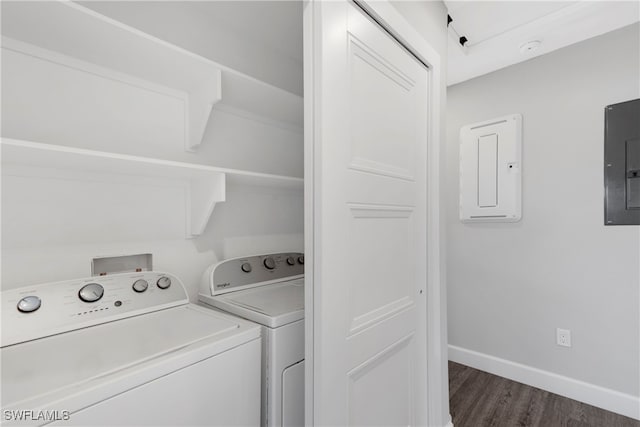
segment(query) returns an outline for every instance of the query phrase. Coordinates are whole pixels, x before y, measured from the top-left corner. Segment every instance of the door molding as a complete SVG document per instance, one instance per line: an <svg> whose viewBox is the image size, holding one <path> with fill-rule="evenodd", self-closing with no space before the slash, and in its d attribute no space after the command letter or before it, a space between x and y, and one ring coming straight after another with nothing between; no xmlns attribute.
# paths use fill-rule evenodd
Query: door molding
<svg viewBox="0 0 640 427"><path fill-rule="evenodd" d="M441 275L443 260L441 256L440 195L440 148L441 138L440 119L442 68L440 55L404 18L388 1L374 0L358 0L356 4L418 59L429 68L428 94L428 141L427 154L428 158L427 185L427 319L426 336L427 348L427 405L419 418L431 426L443 426L449 424L448 401L446 317L446 302L444 286ZM314 61L313 51L320 47L320 28L321 0L305 0L303 17L304 25L303 47L304 51L304 126L305 246L306 262L305 273L305 425L314 425L313 393L315 365L321 361L314 361L314 299L321 295L322 289L316 289L313 284L319 280L314 269L314 253L323 243L316 238L317 225L314 220L318 209L314 197L320 183L316 178L318 171L314 170L314 160L319 154L319 147L313 142L320 139L320 125L314 122L321 94L316 85L321 71L318 62Z"/></svg>

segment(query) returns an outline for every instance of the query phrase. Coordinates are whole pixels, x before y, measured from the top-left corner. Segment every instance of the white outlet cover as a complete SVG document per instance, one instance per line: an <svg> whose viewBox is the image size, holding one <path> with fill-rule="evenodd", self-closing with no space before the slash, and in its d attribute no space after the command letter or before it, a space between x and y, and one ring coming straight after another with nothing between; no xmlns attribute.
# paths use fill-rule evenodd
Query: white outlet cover
<svg viewBox="0 0 640 427"><path fill-rule="evenodd" d="M556 339L557 345L568 347L571 347L571 332L570 330L557 328Z"/></svg>

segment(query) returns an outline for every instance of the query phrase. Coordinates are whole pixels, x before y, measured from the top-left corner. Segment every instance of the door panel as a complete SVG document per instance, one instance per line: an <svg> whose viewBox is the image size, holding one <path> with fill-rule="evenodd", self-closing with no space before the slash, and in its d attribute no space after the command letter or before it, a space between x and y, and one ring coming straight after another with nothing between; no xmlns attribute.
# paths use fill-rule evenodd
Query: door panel
<svg viewBox="0 0 640 427"><path fill-rule="evenodd" d="M350 285L347 289L349 296L350 335L394 313L413 304L414 294L411 289L412 277L411 266L407 264L410 259L408 250L411 239L410 209L390 209L390 207L371 205L358 205L357 209L351 208L352 216L348 240L351 247L353 272ZM385 261L372 263L376 258Z"/></svg>
<svg viewBox="0 0 640 427"><path fill-rule="evenodd" d="M413 131L411 124L411 115L406 113L406 106L412 103L412 94L411 89L415 86L413 82L393 68L390 64L383 62L372 48L363 45L357 39L349 37L349 68L351 83L351 91L350 96L352 103L350 107L352 156L351 169L378 174L384 176L413 180L415 166L414 161L415 149L411 143ZM377 140L386 141L395 141L395 144L370 143Z"/></svg>
<svg viewBox="0 0 640 427"><path fill-rule="evenodd" d="M356 426L401 426L413 425L413 380L414 376L412 356L412 350L413 336L408 336L387 348L349 372L349 425ZM390 400L389 396L395 397ZM379 386L384 383L384 387Z"/></svg>
<svg viewBox="0 0 640 427"><path fill-rule="evenodd" d="M352 2L314 2L315 35L314 53L313 172L305 176L313 180L313 322L313 380L314 424L321 425L413 425L425 416L416 416L417 411L426 411L426 369L426 324L417 321L426 318L426 277L427 109L428 69Z"/></svg>

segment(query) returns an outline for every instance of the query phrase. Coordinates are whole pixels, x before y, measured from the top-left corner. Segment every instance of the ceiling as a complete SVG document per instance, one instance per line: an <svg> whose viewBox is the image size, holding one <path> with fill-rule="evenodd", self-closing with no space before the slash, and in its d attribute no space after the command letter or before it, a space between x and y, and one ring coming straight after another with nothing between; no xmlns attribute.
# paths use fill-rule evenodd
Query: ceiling
<svg viewBox="0 0 640 427"><path fill-rule="evenodd" d="M444 0L450 15L453 19L449 27L448 68L448 86L509 66L604 33L629 25L640 20L640 1L464 1ZM460 36L465 36L468 40L463 47L458 41Z"/></svg>

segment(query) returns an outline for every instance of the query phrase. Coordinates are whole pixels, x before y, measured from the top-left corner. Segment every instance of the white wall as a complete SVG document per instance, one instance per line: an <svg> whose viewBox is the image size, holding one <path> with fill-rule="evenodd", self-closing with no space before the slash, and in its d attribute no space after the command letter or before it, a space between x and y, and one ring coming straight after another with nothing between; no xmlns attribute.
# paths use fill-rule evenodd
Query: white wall
<svg viewBox="0 0 640 427"><path fill-rule="evenodd" d="M227 186L226 201L217 205L203 234L193 239L185 239L185 189L175 183L121 177L115 181L110 177L84 171L79 178L69 171L37 172L28 176L8 176L4 171L2 183L2 288L6 289L44 282L89 276L92 257L152 252L155 269L174 273L185 282L191 297L195 301L200 276L209 264L230 257L274 251L303 251L303 191L254 186ZM76 147L300 177L303 173L303 130L254 119L246 115L215 109L201 145L195 153L186 152L182 142L167 131L159 131L157 136L144 141L127 138L108 138L95 127L93 135L86 123L67 127L61 132L45 132L24 112L37 105L38 96L17 98L8 91L3 91L2 136ZM182 12L176 26L170 28L176 37L183 37L183 47L196 51L203 46L196 30L204 21ZM140 26L155 27L159 15L144 12L139 3L121 3L117 9L122 14L130 6ZM253 50L237 50L233 53L239 61L248 60L257 68L260 59L269 55L267 50L261 49L261 56L253 56ZM302 80L301 71L279 62L281 68ZM150 126L157 125L152 114L141 113L140 118ZM180 129L183 117L177 114L173 128ZM167 12L181 6L166 3ZM207 44L216 46L216 39L206 38ZM3 86L6 82L4 72L8 63L3 61ZM12 78L21 78L19 69ZM106 203L115 208L101 209ZM193 26L188 25L188 18L194 19ZM267 63L263 69L274 71ZM225 37L235 38L233 31ZM160 204L162 209L150 209ZM108 106L117 110L119 105Z"/></svg>
<svg viewBox="0 0 640 427"><path fill-rule="evenodd" d="M442 133L440 147L440 171L446 171L446 143L445 132L447 123L445 114L447 102L446 77L448 34L446 25L447 15L447 9L442 1L392 1L392 4L404 17L429 43L436 50L440 56L442 68L441 72L442 79L440 91L441 95L441 105L440 128ZM440 408L428 408L437 415L433 418L440 420L440 425L446 425L450 422L448 393L447 341L446 309L447 305L446 285L446 216L445 207L446 183L445 174L441 173L440 189L442 202L440 211L441 231L441 288L428 297L437 299L442 309L441 318L437 319L438 325L429 325L442 331L442 341L440 345L440 359L435 366L429 366L431 378L439 376L442 387L440 392L442 398Z"/></svg>
<svg viewBox="0 0 640 427"><path fill-rule="evenodd" d="M181 193L167 193L164 188L159 194L168 203L177 203L177 208L157 216L151 226L145 223L145 219L125 211L130 206L122 206L122 216L125 220L115 220L110 227L100 227L108 220L97 212L95 219L84 219L77 210L78 204L74 196L67 206L59 202L41 200L43 192L32 187L42 185L43 180L34 180L30 187L23 182L12 185L18 177L4 177L2 192L2 290L35 284L90 276L92 257L145 253L153 253L154 269L173 273L184 282L192 301L196 301L200 277L208 265L223 259L246 255L282 251L303 251L303 201L300 191L248 186L227 188L227 201L218 204L203 234L193 239L185 239ZM65 185L54 181L49 189L59 188L58 193L66 193L84 183L69 180ZM114 203L120 203L122 198L113 196ZM113 184L106 184L108 192L113 190ZM97 184L93 182L88 185L95 190ZM100 209L100 203L92 203L96 209ZM130 194L118 193L126 198Z"/></svg>
<svg viewBox="0 0 640 427"><path fill-rule="evenodd" d="M448 218L448 282L449 344L456 347L458 356L468 350L510 361L622 393L624 399L640 396L640 231L638 226L603 226L603 159L604 109L606 105L640 97L640 26L636 24L451 87L448 94L447 212ZM512 113L523 114L522 220L517 223L463 224L458 221L458 133L461 126ZM559 347L555 343L556 327L572 330L572 348Z"/></svg>

